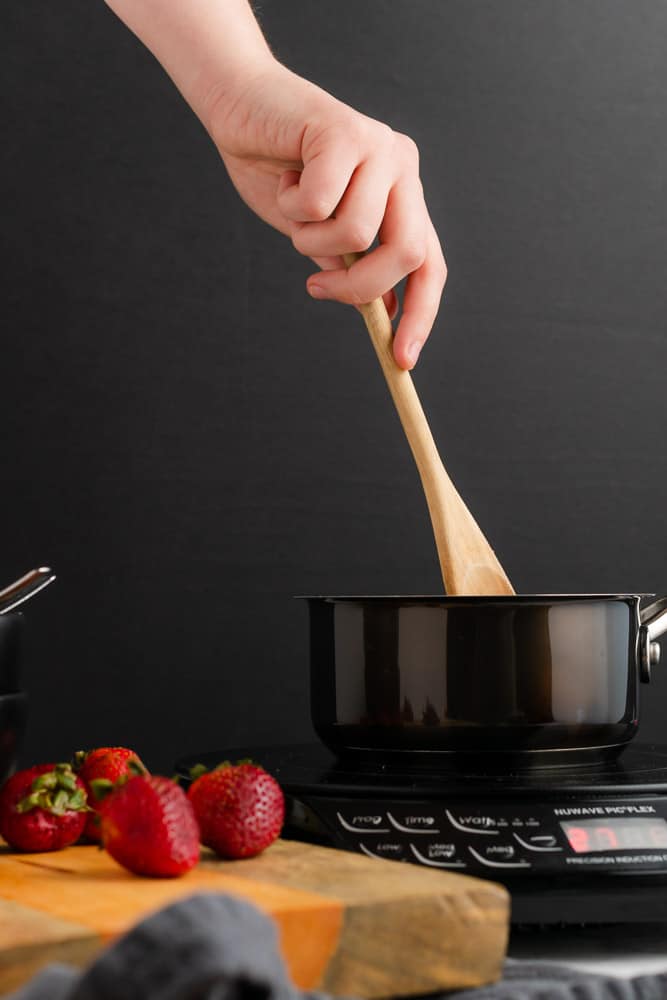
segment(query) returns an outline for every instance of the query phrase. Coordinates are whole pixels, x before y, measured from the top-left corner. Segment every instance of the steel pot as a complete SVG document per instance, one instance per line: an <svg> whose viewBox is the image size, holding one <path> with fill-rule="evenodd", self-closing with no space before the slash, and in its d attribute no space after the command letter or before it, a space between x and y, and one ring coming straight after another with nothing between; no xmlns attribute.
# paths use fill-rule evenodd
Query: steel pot
<svg viewBox="0 0 667 1000"><path fill-rule="evenodd" d="M428 751L474 754L568 751L619 751L636 733L639 719L639 682L649 682L651 667L659 662L658 637L667 631L667 597L640 608L647 595L552 595L477 597L417 596L309 597L312 722L321 740L336 753Z"/></svg>

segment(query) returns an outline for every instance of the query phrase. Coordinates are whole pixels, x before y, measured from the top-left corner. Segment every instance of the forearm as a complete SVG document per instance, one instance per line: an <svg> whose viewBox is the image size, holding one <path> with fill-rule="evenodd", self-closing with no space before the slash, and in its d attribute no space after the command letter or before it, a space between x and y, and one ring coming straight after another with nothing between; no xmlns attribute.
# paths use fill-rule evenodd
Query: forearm
<svg viewBox="0 0 667 1000"><path fill-rule="evenodd" d="M107 4L149 49L167 72L190 106L208 128L207 109L222 96L271 60L272 56L247 0L106 0Z"/></svg>

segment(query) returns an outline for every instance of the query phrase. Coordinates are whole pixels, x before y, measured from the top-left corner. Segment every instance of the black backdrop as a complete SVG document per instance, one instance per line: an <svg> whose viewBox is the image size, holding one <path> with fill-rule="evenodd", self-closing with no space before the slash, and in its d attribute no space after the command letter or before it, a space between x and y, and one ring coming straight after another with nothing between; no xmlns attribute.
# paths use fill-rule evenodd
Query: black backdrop
<svg viewBox="0 0 667 1000"><path fill-rule="evenodd" d="M181 752L245 741L288 741L310 737L305 610L295 593L438 592L438 568L419 482L358 313L308 299L303 282L313 268L239 202L203 129L152 58L99 0L29 0L0 7L2 282L0 568L6 582L34 564L52 563L60 580L27 609L26 675L32 705L25 761L109 741L133 744L153 767L167 769ZM445 305L414 377L445 461L520 591L667 591L667 461L664 450L667 287L667 7L656 0L370 0L333 6L320 0L263 0L259 14L278 57L338 96L414 137L421 147L425 188L451 266ZM644 696L644 737L660 739L667 705L667 682L660 671Z"/></svg>

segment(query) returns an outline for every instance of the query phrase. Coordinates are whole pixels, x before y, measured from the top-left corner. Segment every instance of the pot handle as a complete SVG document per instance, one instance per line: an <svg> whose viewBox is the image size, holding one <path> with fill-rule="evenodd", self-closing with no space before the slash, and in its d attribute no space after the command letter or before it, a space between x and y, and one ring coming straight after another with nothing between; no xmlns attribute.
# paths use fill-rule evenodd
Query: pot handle
<svg viewBox="0 0 667 1000"><path fill-rule="evenodd" d="M657 641L659 637L667 632L667 597L662 597L640 610L639 659L641 681L646 682L650 681L651 668L660 662L660 646Z"/></svg>
<svg viewBox="0 0 667 1000"><path fill-rule="evenodd" d="M641 623L647 628L650 640L654 641L667 631L667 597L662 597L644 608L640 612Z"/></svg>

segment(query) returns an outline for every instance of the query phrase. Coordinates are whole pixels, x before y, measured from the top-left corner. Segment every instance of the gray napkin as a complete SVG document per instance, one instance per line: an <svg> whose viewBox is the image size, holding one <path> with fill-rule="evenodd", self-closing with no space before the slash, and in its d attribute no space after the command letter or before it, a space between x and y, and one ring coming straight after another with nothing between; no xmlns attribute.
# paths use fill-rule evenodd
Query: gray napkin
<svg viewBox="0 0 667 1000"><path fill-rule="evenodd" d="M292 986L278 950L276 929L271 920L250 904L229 896L211 893L201 893L166 907L143 921L108 948L83 972L64 965L50 965L8 1000L301 1000L306 996Z"/></svg>
<svg viewBox="0 0 667 1000"><path fill-rule="evenodd" d="M448 1000L667 1000L667 974L649 975L628 979L581 972L573 969L548 963L508 960L504 967L502 980L489 986L445 994Z"/></svg>
<svg viewBox="0 0 667 1000"><path fill-rule="evenodd" d="M303 993L290 983L277 946L277 933L271 920L250 904L226 895L201 893L165 908L140 923L110 947L84 972L62 965L50 965L27 985L4 1000L326 1000L322 995ZM501 982L487 987L441 994L449 1000L667 1000L667 974L625 980L583 973L568 968L542 963L507 961Z"/></svg>

